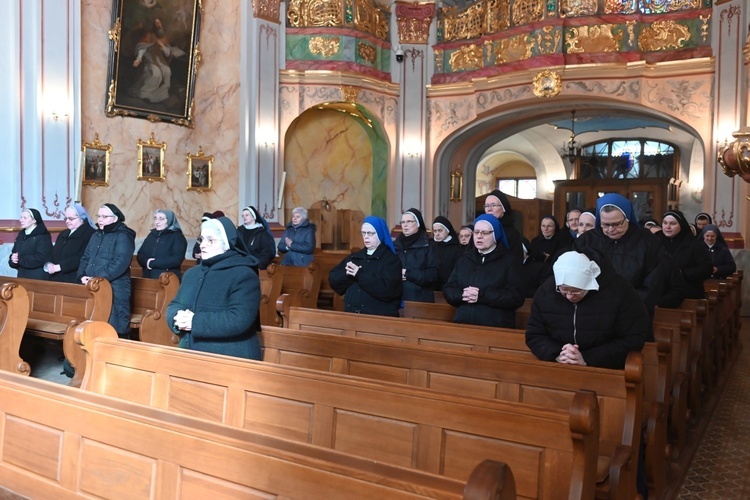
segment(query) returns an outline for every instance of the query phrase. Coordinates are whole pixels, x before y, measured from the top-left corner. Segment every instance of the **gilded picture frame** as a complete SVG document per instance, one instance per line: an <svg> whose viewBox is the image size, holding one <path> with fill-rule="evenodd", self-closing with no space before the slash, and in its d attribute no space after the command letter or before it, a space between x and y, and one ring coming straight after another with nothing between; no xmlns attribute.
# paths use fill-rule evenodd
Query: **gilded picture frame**
<svg viewBox="0 0 750 500"><path fill-rule="evenodd" d="M461 171L455 171L450 173L450 201L462 201L463 181L463 175Z"/></svg>
<svg viewBox="0 0 750 500"><path fill-rule="evenodd" d="M113 0L112 23L109 33L110 44L108 65L107 96L105 112L108 117L123 116L147 119L153 122L166 122L194 128L193 104L195 91L195 81L201 59L199 43L202 9L202 0Z"/></svg>
<svg viewBox="0 0 750 500"><path fill-rule="evenodd" d="M165 171L164 158L167 146L165 142L157 142L152 132L148 141L137 140L137 146L138 180L145 180L149 182L158 181L163 181L165 177Z"/></svg>
<svg viewBox="0 0 750 500"><path fill-rule="evenodd" d="M187 191L193 191L204 192L212 190L212 174L214 157L210 155L206 155L200 145L197 154L187 153L186 157L188 166L187 176L188 178Z"/></svg>
<svg viewBox="0 0 750 500"><path fill-rule="evenodd" d="M110 155L113 147L109 144L103 144L100 140L98 134L95 134L95 139L91 142L82 142L82 184L95 187L100 186L109 186Z"/></svg>

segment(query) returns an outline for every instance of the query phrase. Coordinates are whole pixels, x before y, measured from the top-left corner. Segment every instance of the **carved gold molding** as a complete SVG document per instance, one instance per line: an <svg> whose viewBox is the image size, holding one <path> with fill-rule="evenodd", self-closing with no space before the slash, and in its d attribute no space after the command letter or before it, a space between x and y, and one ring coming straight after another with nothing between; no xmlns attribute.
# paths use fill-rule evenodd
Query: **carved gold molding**
<svg viewBox="0 0 750 500"><path fill-rule="evenodd" d="M549 70L545 70L538 73L534 78L532 92L538 97L553 97L559 94L561 90L561 77L557 72Z"/></svg>
<svg viewBox="0 0 750 500"><path fill-rule="evenodd" d="M353 27L357 30L371 34L381 40L389 40L389 8L380 5L373 0L288 0L287 17L289 26L296 28L315 27ZM279 2L275 4L278 9Z"/></svg>
<svg viewBox="0 0 750 500"><path fill-rule="evenodd" d="M339 51L340 43L340 39L336 36L332 37L322 36L315 36L310 38L308 45L310 52L315 55L319 55L325 58L327 58L335 54Z"/></svg>
<svg viewBox="0 0 750 500"><path fill-rule="evenodd" d="M458 50L452 53L449 62L452 71L458 71L477 70L483 68L483 47L473 44L462 47Z"/></svg>
<svg viewBox="0 0 750 500"><path fill-rule="evenodd" d="M618 26L614 24L604 24L596 26L583 26L571 28L566 36L567 50L568 53L591 53L614 52L618 51L622 42L623 37L622 33L615 34L612 29Z"/></svg>
<svg viewBox="0 0 750 500"><path fill-rule="evenodd" d="M685 43L691 39L691 34L688 27L670 20L664 21L656 21L644 29L638 39L638 45L641 51L653 51L682 48Z"/></svg>
<svg viewBox="0 0 750 500"><path fill-rule="evenodd" d="M426 4L412 3L396 2L395 15L396 13L399 39L400 43L411 44L426 44L428 41L430 25L436 13L435 3L430 3Z"/></svg>
<svg viewBox="0 0 750 500"><path fill-rule="evenodd" d="M265 20L276 24L280 24L280 2L277 0L252 0L253 14L255 18Z"/></svg>
<svg viewBox="0 0 750 500"><path fill-rule="evenodd" d="M360 88L358 87L346 85L342 85L340 87L344 101L352 103L356 103L360 92Z"/></svg>
<svg viewBox="0 0 750 500"><path fill-rule="evenodd" d="M376 48L369 44L364 42L358 42L357 47L358 54L361 59L371 64L375 64L377 57L377 53Z"/></svg>

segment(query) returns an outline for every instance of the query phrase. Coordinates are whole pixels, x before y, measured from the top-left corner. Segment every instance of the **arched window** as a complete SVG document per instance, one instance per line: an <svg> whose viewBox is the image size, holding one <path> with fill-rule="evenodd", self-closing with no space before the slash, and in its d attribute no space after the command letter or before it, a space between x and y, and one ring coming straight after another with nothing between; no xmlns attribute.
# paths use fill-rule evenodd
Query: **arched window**
<svg viewBox="0 0 750 500"><path fill-rule="evenodd" d="M676 177L679 160L678 153L673 145L663 142L644 139L607 139L609 140L584 146L576 165L576 179L622 179L667 178Z"/></svg>

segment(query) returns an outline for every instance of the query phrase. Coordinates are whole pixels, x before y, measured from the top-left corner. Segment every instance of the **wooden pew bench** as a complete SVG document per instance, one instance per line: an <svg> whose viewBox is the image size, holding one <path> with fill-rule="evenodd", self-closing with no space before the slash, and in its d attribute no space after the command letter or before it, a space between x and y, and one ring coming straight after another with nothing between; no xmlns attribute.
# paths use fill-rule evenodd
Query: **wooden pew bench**
<svg viewBox="0 0 750 500"><path fill-rule="evenodd" d="M0 370L6 371L26 376L30 375L31 369L29 364L20 357L19 352L21 344L27 325L29 306L29 298L27 292L21 285L14 283L5 283L0 286Z"/></svg>
<svg viewBox="0 0 750 500"><path fill-rule="evenodd" d="M315 251L314 258L318 265L320 270L320 286L317 303L316 307L332 309L334 306L334 297L337 295L331 287L328 279L330 271L344 259L351 254L351 250L330 251Z"/></svg>
<svg viewBox="0 0 750 500"><path fill-rule="evenodd" d="M515 498L513 478L507 466L487 461L474 469L468 483L415 470L383 464L302 443L298 443L189 417L35 379L14 377L0 372L0 410L4 418L0 437L0 484L13 494L33 498L72 498L76 496L104 498L196 498L229 499L243 498L380 499L457 499Z"/></svg>
<svg viewBox="0 0 750 500"><path fill-rule="evenodd" d="M511 354L490 354L441 349L410 344L401 345L265 326L261 333L261 344L264 350L263 360L267 362L430 388L447 392L564 409L569 407L577 391L582 389L595 391L598 397L600 412L600 455L597 479L611 498L636 498L636 473L641 434L643 388L642 383L643 366L640 353L630 353L625 370L615 370L550 363Z"/></svg>
<svg viewBox="0 0 750 500"><path fill-rule="evenodd" d="M139 339L145 342L163 345L177 345L178 339L170 330L165 319L167 307L176 295L180 285L176 275L172 273L163 273L156 279L131 277L131 311L130 326L134 329L138 329Z"/></svg>
<svg viewBox="0 0 750 500"><path fill-rule="evenodd" d="M260 321L262 325L277 326L281 326L281 319L277 313L276 308L276 302L281 294L282 282L282 275L280 269L280 265L276 263L270 263L266 270L259 271L260 289L260 310L259 308Z"/></svg>
<svg viewBox="0 0 750 500"><path fill-rule="evenodd" d="M599 437L598 400L593 392L581 391L576 394L569 411L474 397L442 393L437 391L271 364L116 339L113 334L94 341L100 330L112 330L106 323L88 323L75 332L87 354L87 372L82 389L209 420L357 455L389 464L413 468L465 481L478 462L502 457L512 470L518 496L530 498L593 498Z"/></svg>
<svg viewBox="0 0 750 500"><path fill-rule="evenodd" d="M402 318L390 318L311 309L292 307L287 312L287 321L291 329L322 333L329 333L357 338L489 353L514 353L530 359L536 359L526 346L524 332L520 330L464 325L438 321L434 322ZM647 343L644 347L644 380L645 392L643 420L647 427L646 455L651 458L647 464L650 485L655 489L665 486L671 449L668 445L668 430L672 388L672 371L679 367L672 360L671 348L672 337L680 338L679 328L672 330L665 327L665 332L659 343ZM687 429L686 414L687 399L681 398L685 411L674 412L673 419L682 428Z"/></svg>

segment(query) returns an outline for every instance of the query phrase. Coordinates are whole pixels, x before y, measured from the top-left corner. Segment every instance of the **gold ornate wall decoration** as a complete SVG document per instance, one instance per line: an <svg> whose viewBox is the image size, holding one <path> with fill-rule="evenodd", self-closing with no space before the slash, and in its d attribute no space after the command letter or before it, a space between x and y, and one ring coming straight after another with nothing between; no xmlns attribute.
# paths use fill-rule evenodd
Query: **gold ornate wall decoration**
<svg viewBox="0 0 750 500"><path fill-rule="evenodd" d="M450 68L452 72L460 71L475 70L483 68L483 47L472 44L467 46L462 47L458 50L452 53L449 62Z"/></svg>
<svg viewBox="0 0 750 500"><path fill-rule="evenodd" d="M557 72L549 70L545 70L538 73L533 80L533 93L538 97L553 97L559 94L561 90L561 77Z"/></svg>
<svg viewBox="0 0 750 500"><path fill-rule="evenodd" d="M544 26L541 31L536 33L535 35L537 47L541 55L547 55L552 54L558 51L560 47L562 36L562 31L552 26Z"/></svg>
<svg viewBox="0 0 750 500"><path fill-rule="evenodd" d="M613 24L603 24L596 26L583 26L571 28L566 36L567 50L568 53L593 53L614 52L619 51L623 36L622 33L615 34L612 30L619 25Z"/></svg>
<svg viewBox="0 0 750 500"><path fill-rule="evenodd" d="M443 71L443 49L435 49L434 52L436 71L438 73L442 73Z"/></svg>
<svg viewBox="0 0 750 500"><path fill-rule="evenodd" d="M435 3L424 4L396 2L395 14L396 14L399 39L400 43L409 44L426 44L428 41L430 25L436 13Z"/></svg>
<svg viewBox="0 0 750 500"><path fill-rule="evenodd" d="M295 28L315 26L342 26L343 4L341 0L288 0L287 18L290 26Z"/></svg>
<svg viewBox="0 0 750 500"><path fill-rule="evenodd" d="M346 85L341 85L340 89L344 100L346 102L352 103L356 103L361 89L358 87Z"/></svg>
<svg viewBox="0 0 750 500"><path fill-rule="evenodd" d="M315 55L319 55L325 58L327 58L339 52L340 40L338 36L314 36L309 39L308 47L310 52Z"/></svg>
<svg viewBox="0 0 750 500"><path fill-rule="evenodd" d="M494 50L495 59L494 63L498 65L529 59L532 55L533 44L527 41L528 37L523 34L499 40L495 45Z"/></svg>
<svg viewBox="0 0 750 500"><path fill-rule="evenodd" d="M278 24L280 23L280 2L277 0L252 0L253 14L255 18L264 20Z"/></svg>
<svg viewBox="0 0 750 500"><path fill-rule="evenodd" d="M381 6L372 0L355 0L353 8L354 10L354 25L356 29L373 35L382 40L389 40L389 13L387 9Z"/></svg>
<svg viewBox="0 0 750 500"><path fill-rule="evenodd" d="M524 25L529 23L543 20L544 16L545 4L544 0L515 0L512 7L512 21L515 26Z"/></svg>
<svg viewBox="0 0 750 500"><path fill-rule="evenodd" d="M442 21L443 27L443 41L453 41L457 40L478 38L484 34L485 24L485 7L483 2L478 2L463 11L459 13L456 8L442 9L444 16Z"/></svg>
<svg viewBox="0 0 750 500"><path fill-rule="evenodd" d="M642 31L638 41L639 48L643 51L654 51L674 49L683 47L685 43L691 39L691 34L688 27L670 20L665 21L657 21L647 27Z"/></svg>
<svg viewBox="0 0 750 500"><path fill-rule="evenodd" d="M485 34L492 34L497 33L510 27L511 0L485 0L486 9L485 20Z"/></svg>
<svg viewBox="0 0 750 500"><path fill-rule="evenodd" d="M701 38L703 42L706 42L708 38L709 22L711 18L711 14L706 15L705 17L701 15L699 17L701 20Z"/></svg>
<svg viewBox="0 0 750 500"><path fill-rule="evenodd" d="M559 7L560 17L571 17L588 16L597 14L598 6L597 0L560 0Z"/></svg>
<svg viewBox="0 0 750 500"><path fill-rule="evenodd" d="M358 54L361 59L371 64L375 64L377 53L376 48L369 44L363 42L359 42L357 46Z"/></svg>
<svg viewBox="0 0 750 500"><path fill-rule="evenodd" d="M638 7L638 4L636 0L604 0L604 10L605 14L632 14L636 12Z"/></svg>
<svg viewBox="0 0 750 500"><path fill-rule="evenodd" d="M635 28L636 22L635 20L631 20L626 22L627 31L628 37L628 46L632 46L631 47L635 46Z"/></svg>

